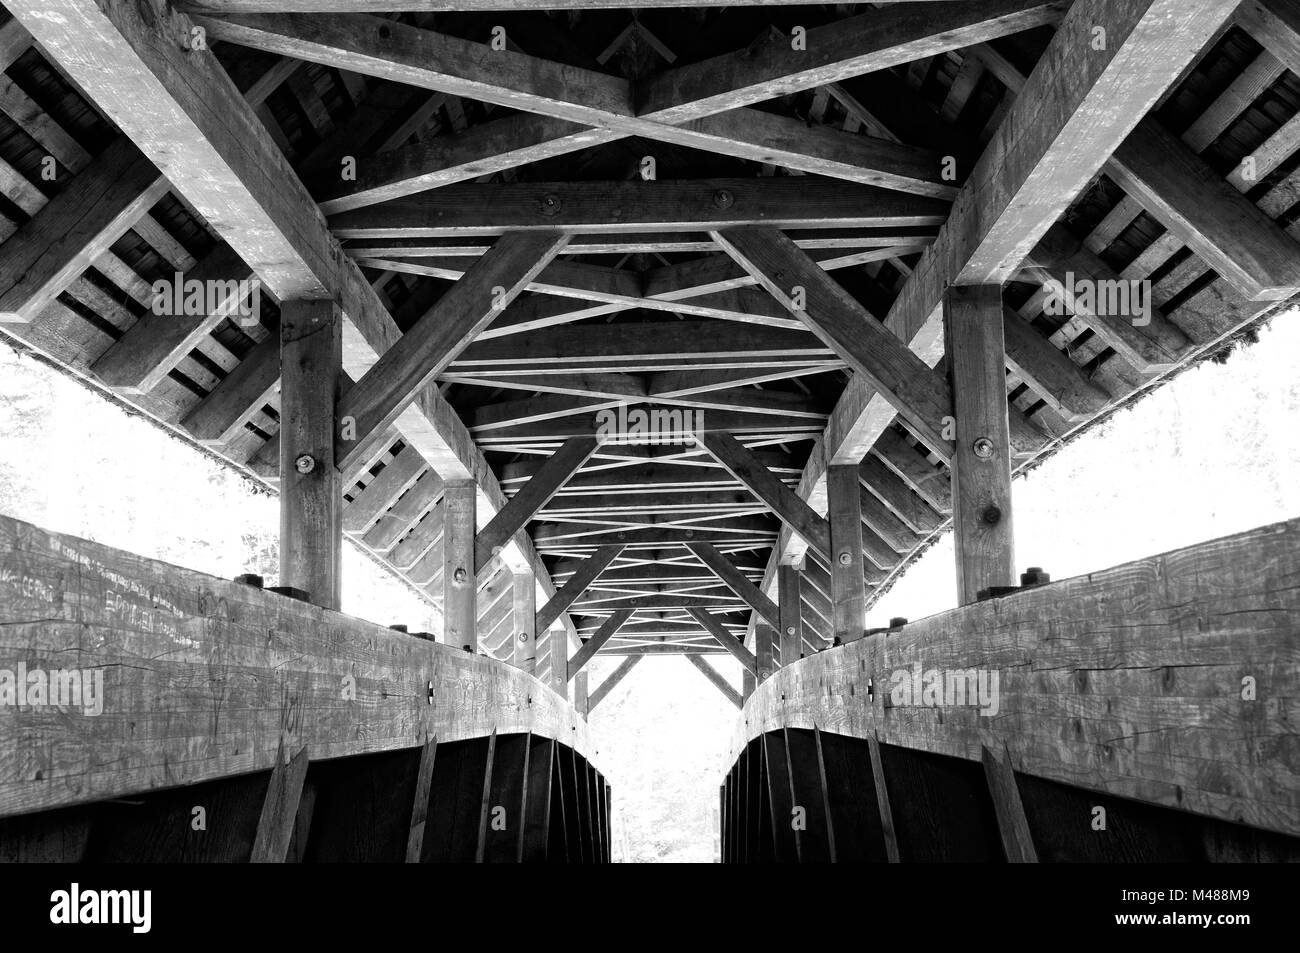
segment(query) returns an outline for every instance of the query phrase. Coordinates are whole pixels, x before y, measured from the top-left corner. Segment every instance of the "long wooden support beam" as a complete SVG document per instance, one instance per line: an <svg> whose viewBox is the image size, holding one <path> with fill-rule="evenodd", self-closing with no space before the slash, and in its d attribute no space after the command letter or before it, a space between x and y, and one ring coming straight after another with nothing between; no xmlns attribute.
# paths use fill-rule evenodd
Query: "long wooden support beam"
<svg viewBox="0 0 1300 953"><path fill-rule="evenodd" d="M1289 705L1300 689L1300 520L1291 520L953 610L801 660L770 677L750 698L732 744L733 759L750 739L783 727L814 728L981 763L985 745L1003 752L1016 772L1294 835L1300 834L1300 778L1291 759L1258 754L1294 744Z"/></svg>

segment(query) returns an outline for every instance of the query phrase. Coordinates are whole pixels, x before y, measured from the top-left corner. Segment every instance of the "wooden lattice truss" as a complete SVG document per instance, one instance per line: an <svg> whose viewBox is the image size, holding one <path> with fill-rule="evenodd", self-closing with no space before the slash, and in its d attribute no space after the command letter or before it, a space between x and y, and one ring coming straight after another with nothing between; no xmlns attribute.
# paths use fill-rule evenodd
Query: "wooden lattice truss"
<svg viewBox="0 0 1300 953"><path fill-rule="evenodd" d="M2 0L15 18L0 26L0 312L6 332L269 482L280 480L281 302L332 298L344 315L337 417L356 428L337 448L345 533L427 597L442 602L448 501L467 487L477 505L478 645L507 659L527 618L589 638L567 675L597 651L636 657L661 651L701 655L727 651L756 666L743 642L756 621L781 627L783 654L822 648L952 519L953 404L941 306L950 286L1000 284L1012 465L1024 469L1069 435L1257 321L1300 288L1294 214L1299 183L1300 7L1290 0L1008 0L713 8L489 0L455 3L371 0L193 0L174 8L145 0ZM235 292L190 322L149 313L152 283L178 273L202 281L261 280L261 314L241 319ZM667 446L597 442L598 412L622 407L699 412L699 443ZM1150 279L1153 306L1144 325L1074 299L1055 309L1047 281ZM831 542L858 534L859 599L840 605ZM828 521L828 471L842 505ZM545 653L536 670L565 677Z"/></svg>

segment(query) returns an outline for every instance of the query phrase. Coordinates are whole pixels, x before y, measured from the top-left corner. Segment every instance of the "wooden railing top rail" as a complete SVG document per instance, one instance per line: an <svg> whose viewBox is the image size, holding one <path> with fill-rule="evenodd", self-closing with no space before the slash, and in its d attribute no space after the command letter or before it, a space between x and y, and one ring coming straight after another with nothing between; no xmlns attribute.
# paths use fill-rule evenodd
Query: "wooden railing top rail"
<svg viewBox="0 0 1300 953"><path fill-rule="evenodd" d="M586 724L567 701L533 677L509 665L271 593L0 517L0 817L134 794L272 768L282 734L290 751L306 746L313 760L420 746L427 730L441 742L527 730L560 740L592 761L595 753Z"/></svg>

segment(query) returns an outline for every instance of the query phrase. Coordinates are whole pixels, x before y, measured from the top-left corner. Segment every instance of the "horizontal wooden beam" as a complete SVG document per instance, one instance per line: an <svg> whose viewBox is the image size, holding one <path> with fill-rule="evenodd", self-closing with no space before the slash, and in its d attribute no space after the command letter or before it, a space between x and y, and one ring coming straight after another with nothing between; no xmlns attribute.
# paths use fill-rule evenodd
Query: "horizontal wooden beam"
<svg viewBox="0 0 1300 953"><path fill-rule="evenodd" d="M518 230L626 233L716 229L763 223L775 228L895 228L941 224L949 210L948 202L858 184L812 178L727 178L703 180L509 183L488 185L462 184L331 216L329 225L337 238L363 240L493 235Z"/></svg>
<svg viewBox="0 0 1300 953"><path fill-rule="evenodd" d="M979 762L986 744L1005 751L1015 772L1293 835L1300 834L1300 787L1288 758L1260 758L1255 752L1293 743L1289 702L1300 690L1300 659L1294 634L1300 622L1300 519L1257 529L936 615L805 659L796 670L779 672L752 695L731 749L734 756L749 739L782 727L822 728L847 735ZM961 684L963 695L925 693L926 678L933 684ZM983 684L983 697L964 693Z"/></svg>

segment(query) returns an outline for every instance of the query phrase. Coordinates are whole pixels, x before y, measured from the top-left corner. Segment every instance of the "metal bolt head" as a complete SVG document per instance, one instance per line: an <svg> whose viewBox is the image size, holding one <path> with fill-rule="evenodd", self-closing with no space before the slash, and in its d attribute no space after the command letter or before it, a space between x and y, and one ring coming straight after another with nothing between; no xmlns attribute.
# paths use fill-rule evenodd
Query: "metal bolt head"
<svg viewBox="0 0 1300 953"><path fill-rule="evenodd" d="M994 451L994 445L991 439L987 437L980 437L973 442L972 449L974 453L978 458L985 459L992 458Z"/></svg>
<svg viewBox="0 0 1300 953"><path fill-rule="evenodd" d="M714 192L712 198L713 205L717 208L724 210L734 206L734 196L729 190L723 189L719 189Z"/></svg>
<svg viewBox="0 0 1300 953"><path fill-rule="evenodd" d="M786 631L788 635L794 635L796 631L795 626L791 625L792 626L787 626Z"/></svg>
<svg viewBox="0 0 1300 953"><path fill-rule="evenodd" d="M554 216L560 212L563 206L563 202L559 195L552 192L548 192L541 197L538 204L538 211L545 216Z"/></svg>
<svg viewBox="0 0 1300 953"><path fill-rule="evenodd" d="M1000 508L995 505L989 505L982 511L981 516L983 522L989 525L995 525L1001 521L1002 515Z"/></svg>
<svg viewBox="0 0 1300 953"><path fill-rule="evenodd" d="M838 559L839 565L847 567L852 564L852 557L851 553L844 551L839 554Z"/></svg>
<svg viewBox="0 0 1300 953"><path fill-rule="evenodd" d="M525 631L521 631L518 635L518 639L520 643L526 643L528 640L528 633Z"/></svg>
<svg viewBox="0 0 1300 953"><path fill-rule="evenodd" d="M462 567L457 567L453 573L453 581L459 585L463 585L466 581L468 577L466 570Z"/></svg>
<svg viewBox="0 0 1300 953"><path fill-rule="evenodd" d="M309 454L302 454L295 459L295 467L298 473L305 475L313 471L316 465L316 461L314 457Z"/></svg>

